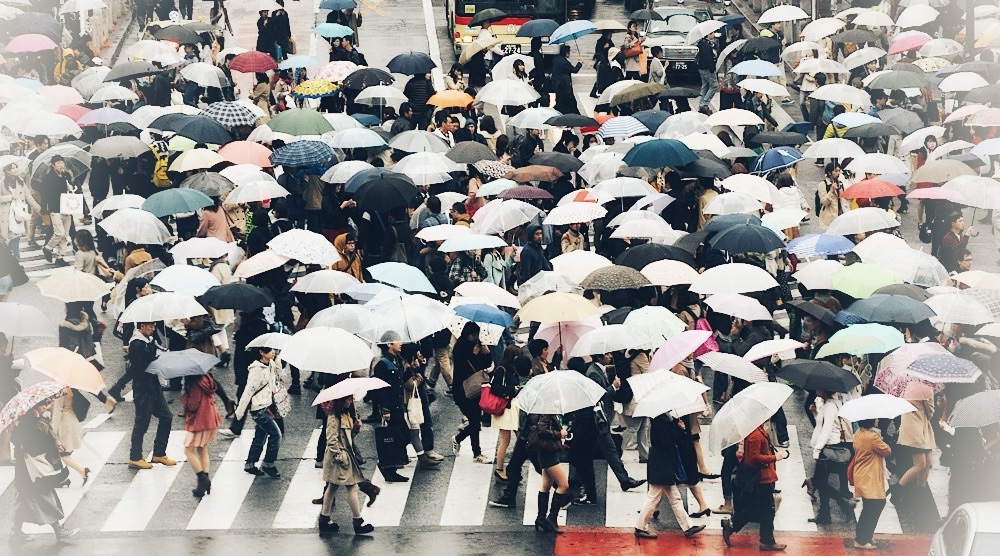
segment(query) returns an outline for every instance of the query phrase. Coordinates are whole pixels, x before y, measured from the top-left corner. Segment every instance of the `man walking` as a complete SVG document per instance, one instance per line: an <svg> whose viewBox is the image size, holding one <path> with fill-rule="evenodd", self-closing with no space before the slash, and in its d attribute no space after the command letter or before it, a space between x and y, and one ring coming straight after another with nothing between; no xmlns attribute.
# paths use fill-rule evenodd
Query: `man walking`
<svg viewBox="0 0 1000 556"><path fill-rule="evenodd" d="M594 415L596 427L596 446L603 454L607 463L618 480L622 490L626 491L644 484L646 480L637 480L630 477L622 462L617 446L611 434L609 416L613 414L614 397L620 387L620 379L616 376L613 382L608 382L607 366L613 361L610 353L592 355L592 361L585 372L586 376L595 382L605 390L605 394L598 403ZM589 469L578 469L578 473L584 473L580 480L585 484L594 481L593 467Z"/></svg>
<svg viewBox="0 0 1000 556"><path fill-rule="evenodd" d="M697 44L698 50L696 57L696 62L698 66L698 71L702 81L699 105L699 111L707 114L710 110L710 102L719 90L719 85L716 66L716 54L710 41L706 38L702 38Z"/></svg>
<svg viewBox="0 0 1000 556"><path fill-rule="evenodd" d="M49 214L52 228L51 238L43 248L43 252L48 262L54 262L54 253L63 253L66 243L72 218L70 214L60 214L62 194L75 192L75 188L69 181L70 176L66 169L65 161L61 155L55 155L50 160L51 167L49 171L41 180L38 186L40 198L41 214Z"/></svg>

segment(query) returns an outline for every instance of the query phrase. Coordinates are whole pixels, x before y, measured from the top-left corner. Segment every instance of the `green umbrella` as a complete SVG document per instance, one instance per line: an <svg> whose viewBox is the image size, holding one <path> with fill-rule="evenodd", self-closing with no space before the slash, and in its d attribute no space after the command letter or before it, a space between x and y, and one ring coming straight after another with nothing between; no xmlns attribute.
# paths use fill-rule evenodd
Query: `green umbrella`
<svg viewBox="0 0 1000 556"><path fill-rule="evenodd" d="M273 131L296 136L301 135L320 135L334 130L332 126L319 112L303 109L289 109L272 118L267 124Z"/></svg>
<svg viewBox="0 0 1000 556"><path fill-rule="evenodd" d="M833 289L843 292L857 299L867 298L880 288L888 285L903 283L899 277L879 265L866 263L856 263L836 271L831 275Z"/></svg>
<svg viewBox="0 0 1000 556"><path fill-rule="evenodd" d="M902 70L893 70L880 74L871 81L868 86L871 89L891 89L895 90L907 88L919 88L924 87L928 84L922 73L918 73Z"/></svg>
<svg viewBox="0 0 1000 556"><path fill-rule="evenodd" d="M831 355L840 354L860 355L874 353L886 353L903 345L904 341L903 334L891 326L871 323L853 325L837 332L830 337L829 341L820 348L816 355L816 359L822 359Z"/></svg>
<svg viewBox="0 0 1000 556"><path fill-rule="evenodd" d="M197 210L214 204L213 200L204 193L195 189L184 188L163 190L152 195L143 202L141 209L151 213L160 218L175 214L193 212Z"/></svg>

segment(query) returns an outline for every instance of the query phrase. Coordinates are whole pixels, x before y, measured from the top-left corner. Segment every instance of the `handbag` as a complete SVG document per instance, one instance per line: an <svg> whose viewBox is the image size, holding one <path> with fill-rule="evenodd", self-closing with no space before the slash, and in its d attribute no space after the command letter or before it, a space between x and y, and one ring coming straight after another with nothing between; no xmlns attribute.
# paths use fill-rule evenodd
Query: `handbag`
<svg viewBox="0 0 1000 556"><path fill-rule="evenodd" d="M407 465L409 461L406 450L407 440L402 439L395 429L390 426L374 428L376 449L378 460L379 468L392 467L399 467Z"/></svg>
<svg viewBox="0 0 1000 556"><path fill-rule="evenodd" d="M36 456L32 456L24 453L25 466L29 477L32 483L54 487L64 482L68 477L68 470L62 463L60 459L56 466L48 459L44 453Z"/></svg>
<svg viewBox="0 0 1000 556"><path fill-rule="evenodd" d="M417 386L414 384L412 393L406 404L406 419L411 428L419 427L421 425L425 422L422 402L421 401L417 390Z"/></svg>
<svg viewBox="0 0 1000 556"><path fill-rule="evenodd" d="M554 452L561 450L564 446L560 439L552 438L540 435L543 431L547 433L548 429L541 425L541 419L530 429L527 440L527 447L532 450Z"/></svg>
<svg viewBox="0 0 1000 556"><path fill-rule="evenodd" d="M682 460L679 448L675 444L675 478L678 483L686 483L688 480L688 476L684 466L683 460Z"/></svg>
<svg viewBox="0 0 1000 556"><path fill-rule="evenodd" d="M481 387L483 383L488 383L489 379L489 373L485 370L476 370L470 362L469 365L473 370L472 374L462 382L463 391L468 400L478 399L481 393Z"/></svg>
<svg viewBox="0 0 1000 556"><path fill-rule="evenodd" d="M296 54L297 50L297 47L295 39L290 37L288 40L288 54Z"/></svg>
<svg viewBox="0 0 1000 556"><path fill-rule="evenodd" d="M283 417L287 416L291 410L291 405L288 392L284 385L284 381L279 377L277 385L272 395L273 404L272 405L276 410L278 416Z"/></svg>
<svg viewBox="0 0 1000 556"><path fill-rule="evenodd" d="M643 48L641 42L635 41L632 45L622 50L622 54L626 57L638 57L643 52Z"/></svg>
<svg viewBox="0 0 1000 556"><path fill-rule="evenodd" d="M834 463L846 463L851 460L851 453L848 448L840 446L826 446L820 451L821 458Z"/></svg>
<svg viewBox="0 0 1000 556"><path fill-rule="evenodd" d="M83 215L84 198L83 194L75 193L62 193L60 196L60 207L59 214L66 215Z"/></svg>
<svg viewBox="0 0 1000 556"><path fill-rule="evenodd" d="M30 213L27 205L23 200L17 199L11 202L9 210L8 229L10 236L21 236L26 232L25 224L30 218Z"/></svg>
<svg viewBox="0 0 1000 556"><path fill-rule="evenodd" d="M480 409L491 415L499 416L503 414L507 407L507 399L493 393L491 387L487 382L481 385L479 401Z"/></svg>

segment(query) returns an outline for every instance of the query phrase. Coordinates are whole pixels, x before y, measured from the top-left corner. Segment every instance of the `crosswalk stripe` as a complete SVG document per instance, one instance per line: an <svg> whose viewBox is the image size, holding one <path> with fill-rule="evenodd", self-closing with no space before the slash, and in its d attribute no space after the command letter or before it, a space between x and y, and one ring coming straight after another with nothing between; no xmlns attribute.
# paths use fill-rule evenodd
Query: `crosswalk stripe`
<svg viewBox="0 0 1000 556"><path fill-rule="evenodd" d="M538 515L538 507L537 494L539 493L541 485L541 475L535 472L532 467L526 474L526 491L522 524L525 525L533 525ZM556 522L561 526L566 525L568 510L565 509L560 511ZM569 473L569 463L561 463L567 476ZM551 494L554 490L550 491L550 504L551 502ZM530 461L527 465L531 466Z"/></svg>
<svg viewBox="0 0 1000 556"><path fill-rule="evenodd" d="M811 500L805 490L800 487L806 477L802 453L800 449L796 427L792 425L787 426L790 441L788 458L777 462L776 468L779 479L783 481L785 486L782 490L781 508L775 517L774 525L777 531L817 531L816 524L808 522L808 518L813 516L813 508Z"/></svg>
<svg viewBox="0 0 1000 556"><path fill-rule="evenodd" d="M405 509L413 481L389 483L383 477L380 470L377 470L370 479L373 484L380 487L381 491L375 504L370 508L365 505L362 509L362 515L365 521L376 527L394 527L400 525ZM412 478L415 470L415 461L411 460L409 464L399 470L404 475Z"/></svg>
<svg viewBox="0 0 1000 556"><path fill-rule="evenodd" d="M254 482L255 476L245 472L243 468L256 428L244 430L240 436L232 441L223 460L212 476L213 492L202 499L187 525L187 530L214 530L231 528L242 505Z"/></svg>
<svg viewBox="0 0 1000 556"><path fill-rule="evenodd" d="M13 484L15 473L14 466L6 466L0 467L0 493L5 492Z"/></svg>
<svg viewBox="0 0 1000 556"><path fill-rule="evenodd" d="M488 501L492 479L493 466L473 462L471 452L456 457L450 478L449 485L440 522L441 526L468 525L482 525ZM480 441L482 453L488 457L495 452L498 436L498 429L487 428L480 431Z"/></svg>
<svg viewBox="0 0 1000 556"><path fill-rule="evenodd" d="M646 490L645 486L627 491L622 490L617 478L609 467L607 474L605 500L606 509L605 516L605 523L607 527L634 527L637 512L642 508L646 498ZM623 451L622 461L630 477L638 479L646 477L646 465L638 463L638 451Z"/></svg>
<svg viewBox="0 0 1000 556"><path fill-rule="evenodd" d="M111 418L111 413L103 413L98 415L86 423L84 426L85 429L94 429L98 427Z"/></svg>
<svg viewBox="0 0 1000 556"><path fill-rule="evenodd" d="M318 496L323 492L324 484L322 477L322 470L314 468L315 447L322 429L314 429L304 450L302 458L297 467L272 524L275 529L295 529L310 526L318 514L319 508L311 503L312 499Z"/></svg>
<svg viewBox="0 0 1000 556"><path fill-rule="evenodd" d="M145 529L184 466L183 445L186 431L172 431L169 436L166 453L172 456L178 456L177 465L170 467L154 464L153 469L137 471L122 497L108 516L102 528L106 532L141 531Z"/></svg>

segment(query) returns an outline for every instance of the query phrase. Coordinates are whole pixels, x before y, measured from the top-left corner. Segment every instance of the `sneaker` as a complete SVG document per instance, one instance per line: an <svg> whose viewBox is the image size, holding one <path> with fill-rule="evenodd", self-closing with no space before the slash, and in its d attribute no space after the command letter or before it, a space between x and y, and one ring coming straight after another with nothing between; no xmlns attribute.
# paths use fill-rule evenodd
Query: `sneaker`
<svg viewBox="0 0 1000 556"><path fill-rule="evenodd" d="M787 548L786 544L775 543L771 544L765 544L761 543L759 546L759 551L783 551Z"/></svg>
<svg viewBox="0 0 1000 556"><path fill-rule="evenodd" d="M319 459L318 458L315 462L314 467L315 468L319 469L323 468L323 460Z"/></svg>
<svg viewBox="0 0 1000 556"><path fill-rule="evenodd" d="M429 451L425 451L425 453L430 459L438 461L442 461L446 458L442 455L433 450L427 450Z"/></svg>
<svg viewBox="0 0 1000 556"><path fill-rule="evenodd" d="M487 459L485 455L479 454L481 455L474 456L473 461L474 463L489 464L493 464L493 461Z"/></svg>
<svg viewBox="0 0 1000 556"><path fill-rule="evenodd" d="M140 470L148 469L152 469L152 464L144 459L139 459L137 460L128 460L128 464L129 468Z"/></svg>
<svg viewBox="0 0 1000 556"><path fill-rule="evenodd" d="M516 507L516 501L515 497L511 496L509 497L505 494L499 498L495 500L489 500L488 505L492 507L503 508L507 509Z"/></svg>
<svg viewBox="0 0 1000 556"><path fill-rule="evenodd" d="M244 470L247 473L256 476L262 476L264 473L260 469L253 465L245 465Z"/></svg>
<svg viewBox="0 0 1000 556"><path fill-rule="evenodd" d="M461 444L457 441L456 437L452 437L452 443L453 455L458 456L461 450Z"/></svg>
<svg viewBox="0 0 1000 556"><path fill-rule="evenodd" d="M156 463L161 464L165 466L174 466L178 463L173 459L168 456L164 455L162 456L153 456L151 459L151 463Z"/></svg>
<svg viewBox="0 0 1000 556"><path fill-rule="evenodd" d="M582 497L578 498L572 502L573 505L584 506L592 506L596 505L596 501L585 494Z"/></svg>
<svg viewBox="0 0 1000 556"><path fill-rule="evenodd" d="M273 479L280 479L281 477L280 473L275 466L262 466L261 469L262 473Z"/></svg>
<svg viewBox="0 0 1000 556"><path fill-rule="evenodd" d="M218 429L217 434L220 436L227 438L234 438L238 435L229 428L225 427Z"/></svg>
<svg viewBox="0 0 1000 556"><path fill-rule="evenodd" d="M57 540L61 541L68 538L72 537L79 532L78 528L69 529L60 526L55 532Z"/></svg>

